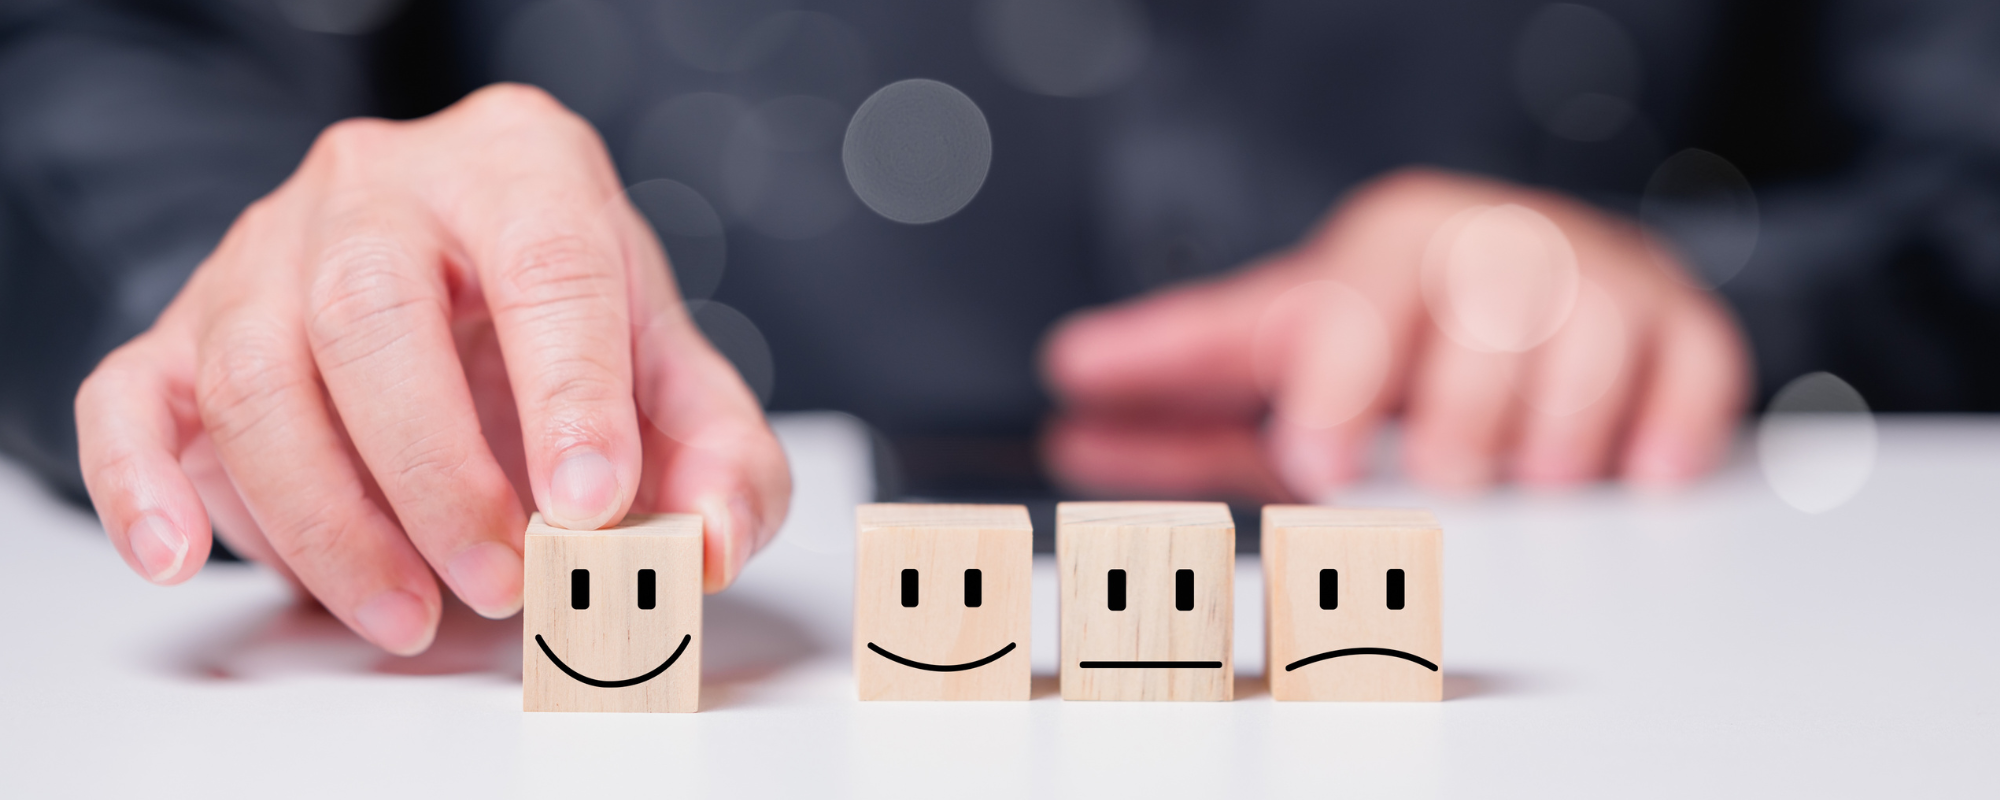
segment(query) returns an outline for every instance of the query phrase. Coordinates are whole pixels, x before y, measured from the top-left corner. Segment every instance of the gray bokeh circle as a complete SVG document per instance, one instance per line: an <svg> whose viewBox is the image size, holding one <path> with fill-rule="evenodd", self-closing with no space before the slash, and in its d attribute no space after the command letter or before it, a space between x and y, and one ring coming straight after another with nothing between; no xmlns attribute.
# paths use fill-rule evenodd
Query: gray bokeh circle
<svg viewBox="0 0 2000 800"><path fill-rule="evenodd" d="M858 197L873 210L892 221L921 225L945 219L960 210L976 196L988 173L992 151L991 134L983 113L967 95L944 83L926 79L908 79L885 86L865 100L851 118L844 138L842 160L848 180Z"/></svg>

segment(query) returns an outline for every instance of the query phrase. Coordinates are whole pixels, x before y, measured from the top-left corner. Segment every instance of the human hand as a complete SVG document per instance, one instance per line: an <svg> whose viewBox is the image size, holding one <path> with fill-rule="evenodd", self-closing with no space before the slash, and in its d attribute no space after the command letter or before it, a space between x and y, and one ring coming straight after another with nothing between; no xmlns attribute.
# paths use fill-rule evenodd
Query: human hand
<svg viewBox="0 0 2000 800"><path fill-rule="evenodd" d="M1044 344L1044 375L1063 409L1044 434L1044 455L1057 479L1088 491L1320 498L1361 475L1370 440L1387 415L1401 409L1404 424L1403 463L1414 479L1443 488L1474 489L1507 477L1535 485L1568 484L1614 473L1635 484L1677 484L1706 473L1725 451L1749 389L1747 344L1729 312L1709 294L1685 281L1676 257L1631 223L1564 197L1484 179L1429 170L1405 170L1355 191L1303 243L1243 271L1076 315L1055 327Z"/></svg>
<svg viewBox="0 0 2000 800"><path fill-rule="evenodd" d="M538 89L503 85L483 89L445 111L417 121L350 120L329 127L285 185L247 209L152 328L108 356L82 386L76 401L81 462L88 490L113 543L131 567L157 584L184 582L205 563L213 527L235 551L280 570L363 637L395 654L422 652L434 635L442 604L434 573L471 608L488 617L508 617L522 605L523 488L551 524L573 529L603 528L633 510L698 512L705 518L705 589L720 591L775 532L790 501L786 459L747 386L687 316L657 238L629 203L595 130Z"/></svg>

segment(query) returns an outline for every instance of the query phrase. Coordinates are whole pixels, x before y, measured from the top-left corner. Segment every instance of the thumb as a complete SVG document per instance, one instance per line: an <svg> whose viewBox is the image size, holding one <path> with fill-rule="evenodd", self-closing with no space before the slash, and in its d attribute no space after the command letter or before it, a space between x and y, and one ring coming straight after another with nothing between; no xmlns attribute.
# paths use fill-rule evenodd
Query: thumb
<svg viewBox="0 0 2000 800"><path fill-rule="evenodd" d="M1157 411L1209 416L1252 416L1267 405L1253 361L1259 322L1270 303L1302 278L1300 265L1293 258L1282 257L1228 276L1170 289L1155 294L1073 314L1055 325L1042 344L1041 365L1045 384L1060 403L1076 407Z"/></svg>

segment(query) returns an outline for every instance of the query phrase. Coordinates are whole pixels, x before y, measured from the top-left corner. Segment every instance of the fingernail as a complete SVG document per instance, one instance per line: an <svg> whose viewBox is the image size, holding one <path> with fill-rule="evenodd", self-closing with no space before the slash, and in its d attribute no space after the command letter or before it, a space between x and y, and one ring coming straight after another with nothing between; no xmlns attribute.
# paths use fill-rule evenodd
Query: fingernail
<svg viewBox="0 0 2000 800"><path fill-rule="evenodd" d="M429 623L428 615L421 601L411 593L401 590L387 590L376 595L356 609L354 616L364 635L380 647L396 655L410 656L421 652L428 647L434 632Z"/></svg>
<svg viewBox="0 0 2000 800"><path fill-rule="evenodd" d="M467 548L449 560L446 570L455 592L472 610L493 620L508 617L520 610L522 602L523 563L521 556L512 548L496 542L485 542Z"/></svg>
<svg viewBox="0 0 2000 800"><path fill-rule="evenodd" d="M618 487L614 468L608 459L595 451L583 451L567 458L557 466L550 481L551 521L562 527L574 529L593 529L604 524L615 511L613 507Z"/></svg>
<svg viewBox="0 0 2000 800"><path fill-rule="evenodd" d="M144 515L128 529L128 544L148 579L156 583L162 582L178 573L182 567L189 549L188 539L173 523L158 514Z"/></svg>
<svg viewBox="0 0 2000 800"><path fill-rule="evenodd" d="M732 577L740 575L750 557L763 543L756 540L759 535L759 526L749 503L743 496L737 495L730 500L729 507L739 545L732 550Z"/></svg>
<svg viewBox="0 0 2000 800"><path fill-rule="evenodd" d="M749 505L745 499L739 496L725 501L719 497L711 497L698 503L705 522L716 535L708 541L721 548L722 553L717 560L724 571L715 581L705 583L704 590L710 593L720 591L732 583L741 572L755 546L747 538L754 535Z"/></svg>

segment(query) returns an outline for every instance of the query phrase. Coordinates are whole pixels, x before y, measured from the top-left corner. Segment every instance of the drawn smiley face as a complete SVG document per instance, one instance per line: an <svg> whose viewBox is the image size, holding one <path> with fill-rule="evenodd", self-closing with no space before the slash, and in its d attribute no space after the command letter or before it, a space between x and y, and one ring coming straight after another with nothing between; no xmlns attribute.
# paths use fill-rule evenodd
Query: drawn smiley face
<svg viewBox="0 0 2000 800"><path fill-rule="evenodd" d="M1267 669L1274 698L1281 700L1436 700L1441 698L1441 531L1432 515L1422 511L1334 509L1304 506L1270 506L1265 509L1263 551L1267 596Z"/></svg>
<svg viewBox="0 0 2000 800"><path fill-rule="evenodd" d="M854 656L860 697L865 700L1027 699L1030 679L1027 653L1033 533L1024 507L1019 506L872 504L857 509L858 532Z"/></svg>
<svg viewBox="0 0 2000 800"><path fill-rule="evenodd" d="M701 519L694 514L633 515L614 529L574 532L541 524L538 516L529 527L525 551L523 685L526 711L694 711L698 709L701 638Z"/></svg>
<svg viewBox="0 0 2000 800"><path fill-rule="evenodd" d="M566 675L584 684L602 688L620 688L640 684L657 677L671 667L683 654L692 640L692 634L683 634L679 644L667 658L657 666L641 675L624 679L608 680L586 676L565 663L554 651L541 634L536 633L534 640L548 660ZM639 569L635 575L636 593L635 606L640 611L657 611L657 571L653 569ZM590 610L591 579L589 570L579 568L570 570L570 608L577 611Z"/></svg>

